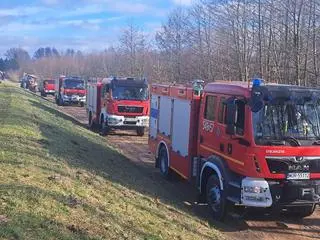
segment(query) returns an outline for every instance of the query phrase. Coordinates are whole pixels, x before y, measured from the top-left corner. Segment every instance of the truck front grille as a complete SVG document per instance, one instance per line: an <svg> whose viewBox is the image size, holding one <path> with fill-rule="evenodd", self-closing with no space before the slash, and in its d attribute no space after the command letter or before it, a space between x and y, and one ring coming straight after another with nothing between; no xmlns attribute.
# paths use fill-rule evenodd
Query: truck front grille
<svg viewBox="0 0 320 240"><path fill-rule="evenodd" d="M280 173L297 172L305 172L316 173L320 173L320 157L318 158L313 158L315 157L310 158L306 157L306 160L300 162L294 161L284 157L284 158L266 158L268 166L270 172L276 174Z"/></svg>
<svg viewBox="0 0 320 240"><path fill-rule="evenodd" d="M143 107L133 106L118 106L118 112L123 113L143 113Z"/></svg>

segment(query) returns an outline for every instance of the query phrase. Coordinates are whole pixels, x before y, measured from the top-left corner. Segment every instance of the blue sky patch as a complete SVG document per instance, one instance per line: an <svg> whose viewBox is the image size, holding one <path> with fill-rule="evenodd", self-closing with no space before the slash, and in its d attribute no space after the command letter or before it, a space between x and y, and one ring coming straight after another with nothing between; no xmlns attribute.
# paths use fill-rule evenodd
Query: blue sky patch
<svg viewBox="0 0 320 240"><path fill-rule="evenodd" d="M169 12L175 7L179 5L190 5L193 0L116 0L24 0L12 0L8 1L0 1L0 55L3 55L8 48L13 47L22 47L32 54L37 48L46 46L55 47L59 50L64 50L68 48L89 52L104 49L117 44L117 39L128 22L131 21L140 26L142 31L146 33L150 39L165 20Z"/></svg>

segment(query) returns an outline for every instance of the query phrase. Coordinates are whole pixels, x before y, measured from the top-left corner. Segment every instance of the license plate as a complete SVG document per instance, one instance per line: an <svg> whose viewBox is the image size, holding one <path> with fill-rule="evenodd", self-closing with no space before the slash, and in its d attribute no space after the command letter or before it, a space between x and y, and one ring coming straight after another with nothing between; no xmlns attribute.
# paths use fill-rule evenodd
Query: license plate
<svg viewBox="0 0 320 240"><path fill-rule="evenodd" d="M297 180L306 179L310 179L310 173L288 173L287 175L287 179L290 180Z"/></svg>
<svg viewBox="0 0 320 240"><path fill-rule="evenodd" d="M129 122L136 121L136 119L134 118L126 118L123 120L127 121L131 121Z"/></svg>

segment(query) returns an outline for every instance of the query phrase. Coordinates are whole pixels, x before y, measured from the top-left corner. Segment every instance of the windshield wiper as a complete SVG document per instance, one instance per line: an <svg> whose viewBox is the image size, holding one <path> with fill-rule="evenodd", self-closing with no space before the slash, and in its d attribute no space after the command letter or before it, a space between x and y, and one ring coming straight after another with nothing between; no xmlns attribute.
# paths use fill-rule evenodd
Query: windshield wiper
<svg viewBox="0 0 320 240"><path fill-rule="evenodd" d="M285 145L285 141L281 140L269 140L267 143L267 145L274 146L281 146Z"/></svg>
<svg viewBox="0 0 320 240"><path fill-rule="evenodd" d="M284 140L290 144L292 146L301 146L301 145L300 141L296 138L291 136L286 136L285 135Z"/></svg>
<svg viewBox="0 0 320 240"><path fill-rule="evenodd" d="M273 146L281 146L285 145L285 141L283 140L266 139L260 138L258 141L264 145Z"/></svg>
<svg viewBox="0 0 320 240"><path fill-rule="evenodd" d="M312 145L320 145L320 140L315 140L317 141L314 141Z"/></svg>

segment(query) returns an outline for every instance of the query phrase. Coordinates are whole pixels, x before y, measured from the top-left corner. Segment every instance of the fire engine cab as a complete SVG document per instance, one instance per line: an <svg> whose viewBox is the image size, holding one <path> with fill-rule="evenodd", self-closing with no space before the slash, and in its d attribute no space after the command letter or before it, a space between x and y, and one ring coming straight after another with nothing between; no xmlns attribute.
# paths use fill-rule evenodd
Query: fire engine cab
<svg viewBox="0 0 320 240"><path fill-rule="evenodd" d="M229 206L238 206L264 208L282 210L300 217L311 215L320 201L320 90L316 89L287 85L265 84L257 78L253 83L223 82L210 83L205 86L202 92L197 91L191 86L167 85L154 84L151 88L151 102L149 140L149 147L156 157L156 167L160 168L161 174L168 178L173 172L196 185L200 193L200 200L206 201L215 218L222 221Z"/></svg>
<svg viewBox="0 0 320 240"><path fill-rule="evenodd" d="M70 77L60 76L60 78L55 80L55 99L57 104L61 106L65 105L66 104L74 104L72 103L80 104L83 108L85 101L86 103L86 96L85 83L83 79L79 77Z"/></svg>
<svg viewBox="0 0 320 240"><path fill-rule="evenodd" d="M87 110L89 127L99 126L102 135L107 135L111 129L116 129L135 130L139 136L143 136L145 132L145 128L149 125L149 93L147 81L142 79L128 78L114 78L92 79L88 82L87 90L88 94L87 99Z"/></svg>

